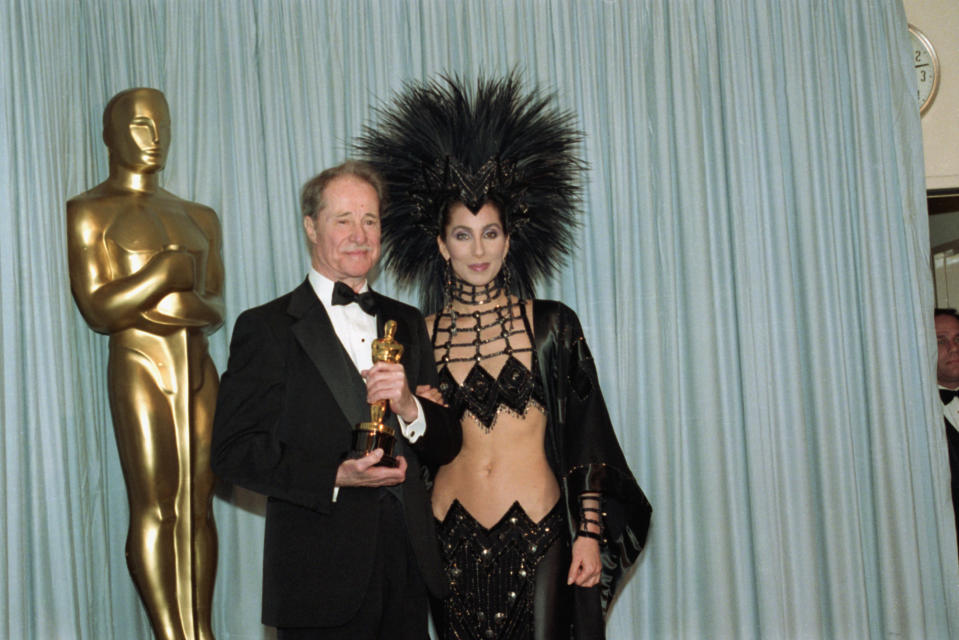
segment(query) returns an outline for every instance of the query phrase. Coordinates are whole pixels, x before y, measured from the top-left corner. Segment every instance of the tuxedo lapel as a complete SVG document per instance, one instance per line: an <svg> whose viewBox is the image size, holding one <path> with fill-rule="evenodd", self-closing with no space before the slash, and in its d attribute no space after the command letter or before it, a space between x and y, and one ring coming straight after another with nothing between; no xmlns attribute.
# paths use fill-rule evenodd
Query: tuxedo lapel
<svg viewBox="0 0 959 640"><path fill-rule="evenodd" d="M346 351L338 339L324 307L316 297L308 281L295 290L291 298L289 313L298 319L292 326L292 332L330 390L342 413L348 420L351 426L369 418L369 410L365 400L365 385Z"/></svg>

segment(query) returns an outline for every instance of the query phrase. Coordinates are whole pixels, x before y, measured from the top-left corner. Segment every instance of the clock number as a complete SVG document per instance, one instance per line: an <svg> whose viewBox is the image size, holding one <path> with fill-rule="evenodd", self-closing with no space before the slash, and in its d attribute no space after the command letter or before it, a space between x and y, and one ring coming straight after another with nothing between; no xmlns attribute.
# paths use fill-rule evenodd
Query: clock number
<svg viewBox="0 0 959 640"><path fill-rule="evenodd" d="M936 94L940 77L939 63L935 50L926 36L913 26L909 24L909 32L913 47L914 66L917 88L917 101L921 115L929 108Z"/></svg>

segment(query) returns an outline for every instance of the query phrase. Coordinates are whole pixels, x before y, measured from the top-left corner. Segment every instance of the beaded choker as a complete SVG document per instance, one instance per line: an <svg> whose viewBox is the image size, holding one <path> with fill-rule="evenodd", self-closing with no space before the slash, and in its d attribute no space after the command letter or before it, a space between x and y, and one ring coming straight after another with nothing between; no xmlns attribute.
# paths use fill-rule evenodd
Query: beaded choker
<svg viewBox="0 0 959 640"><path fill-rule="evenodd" d="M473 285L464 281L454 275L450 284L450 295L453 301L469 305L478 305L487 303L499 297L502 293L504 289L502 280L499 276L484 285Z"/></svg>

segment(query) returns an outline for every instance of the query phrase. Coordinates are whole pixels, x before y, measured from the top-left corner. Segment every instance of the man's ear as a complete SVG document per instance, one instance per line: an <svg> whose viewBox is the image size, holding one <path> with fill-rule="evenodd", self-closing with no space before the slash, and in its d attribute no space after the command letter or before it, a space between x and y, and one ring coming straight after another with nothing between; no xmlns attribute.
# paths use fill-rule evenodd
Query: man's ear
<svg viewBox="0 0 959 640"><path fill-rule="evenodd" d="M311 243L316 244L316 224L312 216L303 216L303 225L308 238Z"/></svg>

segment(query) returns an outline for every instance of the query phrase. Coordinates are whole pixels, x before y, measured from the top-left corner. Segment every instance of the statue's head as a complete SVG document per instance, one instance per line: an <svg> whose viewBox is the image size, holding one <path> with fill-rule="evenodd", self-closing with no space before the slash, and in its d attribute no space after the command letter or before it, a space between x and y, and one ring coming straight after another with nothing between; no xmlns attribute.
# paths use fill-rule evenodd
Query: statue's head
<svg viewBox="0 0 959 640"><path fill-rule="evenodd" d="M116 94L105 107L103 118L103 137L110 154L110 161L138 173L158 172L163 169L171 141L169 107L162 92L151 88L134 88Z"/></svg>

